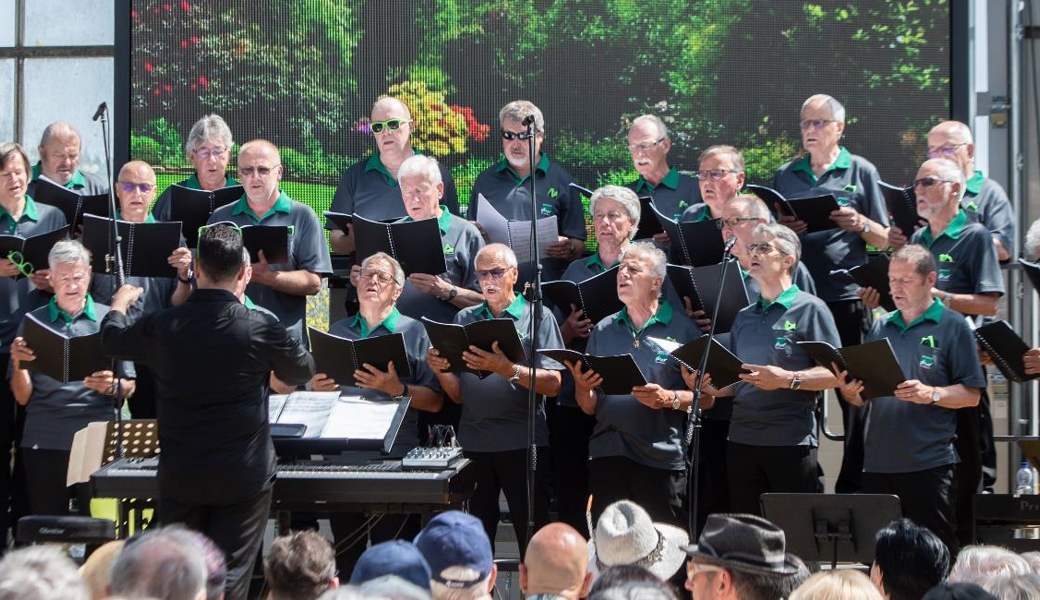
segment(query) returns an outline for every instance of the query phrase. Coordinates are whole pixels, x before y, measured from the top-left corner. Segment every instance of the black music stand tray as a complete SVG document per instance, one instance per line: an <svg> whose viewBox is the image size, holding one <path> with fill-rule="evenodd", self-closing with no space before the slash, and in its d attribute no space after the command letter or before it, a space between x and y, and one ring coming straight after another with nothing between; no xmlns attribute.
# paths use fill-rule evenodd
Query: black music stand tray
<svg viewBox="0 0 1040 600"><path fill-rule="evenodd" d="M122 448L123 457L130 459L143 459L156 458L159 452L158 422L154 419L141 419L137 420L129 420L109 421L107 425L101 463L102 467L120 458L120 440ZM118 519L116 524L119 537L129 537L132 523L139 529L144 529L150 524L145 522L143 510L156 507L155 498L116 498Z"/></svg>
<svg viewBox="0 0 1040 600"><path fill-rule="evenodd" d="M874 557L875 537L878 531L902 516L899 498L895 495L879 494L860 494L768 493L761 496L763 516L784 530L788 550L806 561L830 562L833 569L840 562L872 563Z"/></svg>

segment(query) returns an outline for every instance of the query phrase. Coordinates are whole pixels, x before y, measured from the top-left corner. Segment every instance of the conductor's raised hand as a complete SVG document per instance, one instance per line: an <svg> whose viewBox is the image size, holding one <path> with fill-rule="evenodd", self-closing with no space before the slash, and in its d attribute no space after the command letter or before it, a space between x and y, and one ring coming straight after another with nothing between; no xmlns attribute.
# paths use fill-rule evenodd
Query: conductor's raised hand
<svg viewBox="0 0 1040 600"><path fill-rule="evenodd" d="M110 309L114 311L125 313L140 297L145 292L143 288L129 284L123 284L115 293L110 303Z"/></svg>
<svg viewBox="0 0 1040 600"><path fill-rule="evenodd" d="M184 247L179 247L172 252L168 259L168 264L176 269L179 278L183 280L187 279L191 270L192 260L191 249Z"/></svg>
<svg viewBox="0 0 1040 600"><path fill-rule="evenodd" d="M502 351L497 341L492 343L491 353L472 345L462 353L463 359L467 367L473 370L488 371L496 373L507 379L513 376L514 369L514 365Z"/></svg>

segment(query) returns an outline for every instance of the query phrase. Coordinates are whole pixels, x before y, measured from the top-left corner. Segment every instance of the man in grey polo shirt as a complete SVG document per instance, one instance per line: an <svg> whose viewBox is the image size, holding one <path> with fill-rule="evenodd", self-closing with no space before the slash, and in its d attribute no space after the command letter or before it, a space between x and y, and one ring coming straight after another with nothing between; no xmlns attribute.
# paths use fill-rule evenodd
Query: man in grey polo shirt
<svg viewBox="0 0 1040 600"><path fill-rule="evenodd" d="M229 222L239 225L285 225L294 228L290 237L289 263L271 266L261 254L260 261L252 265L252 279L246 291L252 301L274 313L294 338L305 342L303 331L306 307L306 296L317 294L321 288L321 277L331 273L331 264L328 250L318 218L309 206L291 199L278 188L283 173L278 149L267 140L253 140L243 145L239 151L238 168L245 190L243 197L236 202L220 208L211 215L208 223Z"/></svg>
<svg viewBox="0 0 1040 600"><path fill-rule="evenodd" d="M596 423L589 445L589 469L590 491L593 497L592 517L595 521L606 507L618 500L629 499L644 507L654 520L680 525L686 522L682 514L682 499L685 489L685 466L682 436L688 410L694 395L684 386L679 366L654 338L680 343L700 337L697 325L659 298L666 275L666 256L650 242L632 242L626 249L621 259L616 292L626 307L596 324L586 346L586 353L599 356L630 354L648 381L647 385L633 387L629 394L607 395L597 388L603 381L601 374L582 368L581 364L566 364L575 381L575 399L584 412L596 416Z"/></svg>
<svg viewBox="0 0 1040 600"><path fill-rule="evenodd" d="M468 368L492 372L484 380L468 372L457 374L448 371L453 367L432 347L427 360L446 395L454 402L463 405L458 437L476 477L476 488L469 504L470 512L480 518L493 545L499 521L499 494L504 493L509 506L510 516L523 555L527 537L527 472L528 390L533 386L538 395L556 396L560 387L562 365L540 355L536 359L537 368L533 374L528 366L512 363L499 349L496 341L491 352L472 346L463 355ZM543 307L536 341L529 338L533 307L513 290L518 275L516 256L504 244L490 244L479 251L475 259L478 277L485 300L479 305L464 309L457 314L454 323L464 325L480 320L500 318L513 320L527 357L537 349L564 348L559 328L551 312ZM536 470L534 503L535 529L548 522L547 468L541 466ZM543 403L539 402L534 425L539 465L548 465L548 433Z"/></svg>
<svg viewBox="0 0 1040 600"><path fill-rule="evenodd" d="M216 114L209 114L195 122L189 132L184 148L186 157L193 165L195 172L191 177L176 184L190 189L211 191L239 184L227 171L233 144L232 132L223 118ZM172 186L166 188L156 201L152 211L155 219L159 221L170 221Z"/></svg>
<svg viewBox="0 0 1040 600"><path fill-rule="evenodd" d="M477 218L477 199L480 194L509 221L531 220L530 178L533 171L536 181L538 219L555 215L558 220L559 240L546 248L547 258L543 260L542 281L558 279L570 262L581 255L586 237L586 227L583 208L578 192L569 185L574 178L561 166L540 151L545 135L545 121L539 108L530 102L517 99L500 109L499 119L502 130L504 159L477 176L473 186L466 217L474 222ZM535 164L531 166L528 151L527 126L522 123L528 116L534 119ZM533 263L521 265L520 283L525 283L533 280Z"/></svg>
<svg viewBox="0 0 1040 600"><path fill-rule="evenodd" d="M960 547L955 530L955 495L957 483L955 467L959 457L953 443L956 432L956 410L978 406L981 390L985 385L973 334L961 315L947 308L932 294L937 278L936 263L931 253L921 245L907 245L892 256L889 272L891 291L897 310L876 321L864 341L888 339L907 379L896 388L895 396L870 399L865 438L864 491L875 493L894 493L900 497L904 516L931 530L944 541L954 555ZM850 403L862 405L862 382L847 379L847 373L841 371L838 375L842 394Z"/></svg>
<svg viewBox="0 0 1040 600"><path fill-rule="evenodd" d="M78 169L81 156L81 139L79 133L70 123L56 122L47 126L42 134L38 150L41 159L32 169L32 178L28 190L28 195L34 195L36 183L42 175L57 184L83 195L93 195L106 193L110 187L104 180L104 176L98 177L84 173Z"/></svg>

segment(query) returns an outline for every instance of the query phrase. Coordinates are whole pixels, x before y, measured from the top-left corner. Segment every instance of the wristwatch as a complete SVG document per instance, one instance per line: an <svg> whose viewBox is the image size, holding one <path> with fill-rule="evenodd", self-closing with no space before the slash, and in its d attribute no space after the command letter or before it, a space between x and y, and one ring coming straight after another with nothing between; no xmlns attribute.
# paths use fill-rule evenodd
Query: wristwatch
<svg viewBox="0 0 1040 600"><path fill-rule="evenodd" d="M796 372L793 376L790 386L789 390L799 390L802 383L801 374Z"/></svg>
<svg viewBox="0 0 1040 600"><path fill-rule="evenodd" d="M519 365L516 365L513 375L508 379L509 383L514 384L519 384L521 368Z"/></svg>
<svg viewBox="0 0 1040 600"><path fill-rule="evenodd" d="M398 400L402 399L408 395L408 384L402 384L402 392L399 394L392 397L394 400Z"/></svg>
<svg viewBox="0 0 1040 600"><path fill-rule="evenodd" d="M940 392L939 388L934 388L931 397L931 404L937 404L940 400Z"/></svg>
<svg viewBox="0 0 1040 600"><path fill-rule="evenodd" d="M190 270L189 269L186 279L182 279L178 274L177 278L179 282L189 285L190 285L193 274L194 273Z"/></svg>
<svg viewBox="0 0 1040 600"><path fill-rule="evenodd" d="M673 391L673 398L671 402L671 408L674 410L681 410L681 401L679 397L677 392Z"/></svg>
<svg viewBox="0 0 1040 600"><path fill-rule="evenodd" d="M870 223L868 220L864 220L863 227L861 231L866 234L871 232L870 231Z"/></svg>
<svg viewBox="0 0 1040 600"><path fill-rule="evenodd" d="M452 286L450 291L445 298L441 299L446 302L450 302L456 298L458 294L458 289L454 286Z"/></svg>

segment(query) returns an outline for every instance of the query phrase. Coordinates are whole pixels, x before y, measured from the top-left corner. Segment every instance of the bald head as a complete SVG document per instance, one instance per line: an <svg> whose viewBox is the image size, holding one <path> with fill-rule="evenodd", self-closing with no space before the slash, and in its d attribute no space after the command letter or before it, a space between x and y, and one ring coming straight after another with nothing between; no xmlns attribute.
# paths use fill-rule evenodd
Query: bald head
<svg viewBox="0 0 1040 600"><path fill-rule="evenodd" d="M156 176L150 165L142 161L130 161L121 168L117 180L115 192L119 200L120 210L120 218L127 221L139 223L146 220L156 193Z"/></svg>
<svg viewBox="0 0 1040 600"><path fill-rule="evenodd" d="M564 596L568 598L578 598L586 595L590 578L587 571L588 549L586 541L575 529L566 524L556 522L541 528L532 538L521 566L521 587L526 595L541 594L551 594Z"/></svg>
<svg viewBox="0 0 1040 600"><path fill-rule="evenodd" d="M279 193L279 184L283 173L279 150L275 145L265 139L255 139L244 144L239 151L238 160L238 167L239 177L244 187L247 199L254 207L266 210L277 200Z"/></svg>
<svg viewBox="0 0 1040 600"><path fill-rule="evenodd" d="M264 139L256 139L245 143L240 148L238 156L240 162L244 156L260 156L272 158L276 164L280 164L280 153L277 147L269 141Z"/></svg>
<svg viewBox="0 0 1040 600"><path fill-rule="evenodd" d="M943 121L930 130L927 137L928 157L933 158L943 158L951 160L959 166L966 179L971 178L975 171L974 164L974 156L975 148L970 128L964 123L957 121Z"/></svg>
<svg viewBox="0 0 1040 600"><path fill-rule="evenodd" d="M118 177L120 181L124 181L124 177L132 177L149 180L154 184L155 180L155 174L151 166L146 162L138 160L134 160L126 163L120 170Z"/></svg>
<svg viewBox="0 0 1040 600"><path fill-rule="evenodd" d="M79 134L73 126L64 122L56 122L47 126L43 132L38 150L40 157L40 168L42 175L62 185L66 184L75 176L80 159L81 143Z"/></svg>
<svg viewBox="0 0 1040 600"><path fill-rule="evenodd" d="M78 147L80 139L78 131L70 124L66 122L57 122L49 124L44 130L40 142L40 148L46 146L49 141L56 140L63 143L74 142Z"/></svg>
<svg viewBox="0 0 1040 600"><path fill-rule="evenodd" d="M372 121L382 121L391 118L403 118L407 119L411 117L410 112L406 104L397 98L389 96L381 98L375 102L372 108L371 115Z"/></svg>
<svg viewBox="0 0 1040 600"><path fill-rule="evenodd" d="M929 137L934 134L944 136L946 140L956 143L972 143L973 141L970 128L964 123L957 121L948 120L940 123L930 130Z"/></svg>

